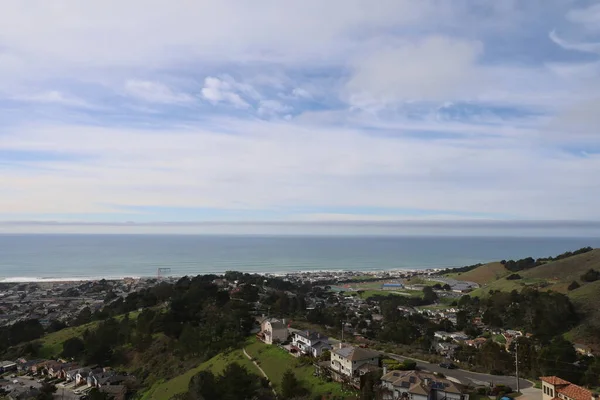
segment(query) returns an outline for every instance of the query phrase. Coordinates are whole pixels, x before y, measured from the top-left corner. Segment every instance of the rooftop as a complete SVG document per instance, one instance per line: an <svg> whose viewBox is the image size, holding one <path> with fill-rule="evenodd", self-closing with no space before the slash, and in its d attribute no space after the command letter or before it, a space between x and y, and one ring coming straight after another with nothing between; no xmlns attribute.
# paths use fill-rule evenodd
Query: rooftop
<svg viewBox="0 0 600 400"><path fill-rule="evenodd" d="M352 361L356 361L374 358L379 357L379 353L374 351L358 347L348 346L336 349L332 352L342 357Z"/></svg>

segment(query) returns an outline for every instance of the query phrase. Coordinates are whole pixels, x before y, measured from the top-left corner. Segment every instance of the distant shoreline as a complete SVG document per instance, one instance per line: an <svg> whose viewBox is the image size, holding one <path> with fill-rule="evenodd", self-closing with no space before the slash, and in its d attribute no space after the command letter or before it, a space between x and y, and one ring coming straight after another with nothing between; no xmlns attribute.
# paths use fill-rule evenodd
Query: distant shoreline
<svg viewBox="0 0 600 400"><path fill-rule="evenodd" d="M179 279L185 276L212 275L223 276L225 272L216 273L204 272L204 273L181 275L168 275L160 278L156 276L110 276L104 277L100 276L82 277L8 277L0 278L0 284L21 283L70 283L104 281L143 280L162 279L166 280ZM280 272L251 272L230 270L232 271L265 276L282 277L296 277L313 275L318 276L325 274L339 274L341 279L349 277L364 275L371 275L375 278L377 274L388 273L396 273L400 274L411 273L429 273L438 272L450 267L437 268L425 267L423 268L396 268L360 271L361 270L342 270L338 269L328 270L313 270L309 271L305 270Z"/></svg>

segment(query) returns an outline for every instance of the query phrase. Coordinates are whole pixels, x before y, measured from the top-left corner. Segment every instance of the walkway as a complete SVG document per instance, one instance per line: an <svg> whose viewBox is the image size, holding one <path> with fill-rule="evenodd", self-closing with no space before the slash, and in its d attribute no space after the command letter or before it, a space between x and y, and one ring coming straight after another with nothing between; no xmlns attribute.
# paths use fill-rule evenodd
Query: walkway
<svg viewBox="0 0 600 400"><path fill-rule="evenodd" d="M271 388L273 392L273 394L277 395L277 394L269 378L262 368L260 367L256 361L252 360L252 357L247 353L245 348L243 348L243 352L246 357L250 360L252 361L255 366L260 372L268 381Z"/></svg>

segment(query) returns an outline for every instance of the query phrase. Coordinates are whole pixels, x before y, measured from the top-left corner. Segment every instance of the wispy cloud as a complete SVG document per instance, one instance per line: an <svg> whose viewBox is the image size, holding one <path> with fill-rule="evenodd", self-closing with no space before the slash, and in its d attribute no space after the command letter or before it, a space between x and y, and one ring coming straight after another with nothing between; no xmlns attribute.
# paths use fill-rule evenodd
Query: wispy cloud
<svg viewBox="0 0 600 400"><path fill-rule="evenodd" d="M128 80L125 84L125 90L127 94L138 99L146 102L155 103L175 104L180 103L188 103L194 101L194 97L189 94L182 92L177 92L170 88L166 85L159 82L155 82L139 80Z"/></svg>
<svg viewBox="0 0 600 400"><path fill-rule="evenodd" d="M174 6L167 2L147 7L142 0L132 0L115 8L114 2L92 0L82 7L74 0L38 2L35 7L17 2L8 3L0 15L0 154L0 179L5 193L0 198L1 219L72 219L121 222L183 220L190 218L287 221L434 219L600 219L596 204L600 191L600 140L597 135L600 80L598 5L582 0L538 0L515 2L381 0L375 8L366 0L259 2L245 4L232 0L209 3L204 0ZM165 29L156 30L157 19Z"/></svg>
<svg viewBox="0 0 600 400"><path fill-rule="evenodd" d="M250 104L243 99L239 92L241 91L236 82L231 80L226 80L215 77L207 77L204 82L204 86L202 89L202 96L208 101L215 105L221 103L227 104L239 108L249 108Z"/></svg>

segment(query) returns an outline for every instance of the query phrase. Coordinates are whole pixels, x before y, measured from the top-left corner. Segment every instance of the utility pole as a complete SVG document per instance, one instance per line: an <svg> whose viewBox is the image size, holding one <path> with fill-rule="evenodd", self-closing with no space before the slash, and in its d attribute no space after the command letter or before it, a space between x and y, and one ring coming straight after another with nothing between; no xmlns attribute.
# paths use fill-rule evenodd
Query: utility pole
<svg viewBox="0 0 600 400"><path fill-rule="evenodd" d="M342 321L341 339L341 343L343 344L344 338L344 322Z"/></svg>
<svg viewBox="0 0 600 400"><path fill-rule="evenodd" d="M519 393L520 393L519 374L518 354L518 339L516 339L515 342L515 357L516 377L516 392Z"/></svg>

